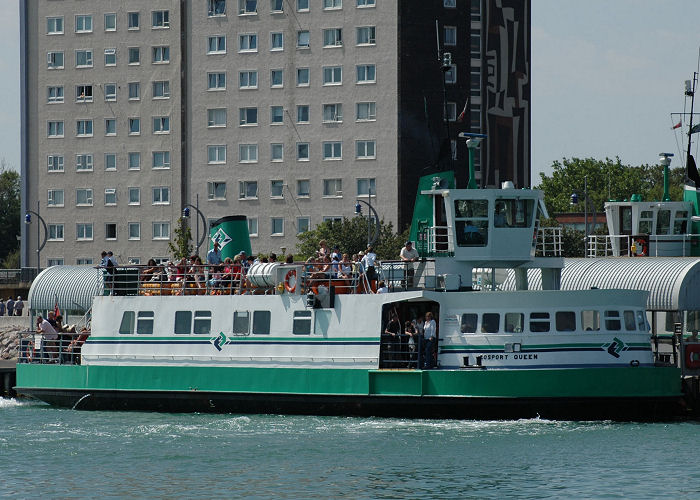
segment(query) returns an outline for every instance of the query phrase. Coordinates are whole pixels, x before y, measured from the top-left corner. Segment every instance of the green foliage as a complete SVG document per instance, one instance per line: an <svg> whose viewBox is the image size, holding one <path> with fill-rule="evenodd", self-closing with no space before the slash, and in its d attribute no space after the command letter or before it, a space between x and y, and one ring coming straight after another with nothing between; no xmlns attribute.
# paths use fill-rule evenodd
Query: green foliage
<svg viewBox="0 0 700 500"><path fill-rule="evenodd" d="M3 259L1 267L5 269L19 269L21 265L20 260L20 249L18 248L11 252Z"/></svg>
<svg viewBox="0 0 700 500"><path fill-rule="evenodd" d="M569 226L562 226L562 232L561 236L562 240L562 257L584 257L584 239L585 235L583 231L577 230ZM541 227L559 227L561 224L556 219L550 218L548 219L542 219L540 222Z"/></svg>
<svg viewBox="0 0 700 500"><path fill-rule="evenodd" d="M3 262L7 262L11 254L19 249L20 244L16 237L20 235L21 227L20 177L19 173L9 168L4 158L0 162L0 258Z"/></svg>
<svg viewBox="0 0 700 500"><path fill-rule="evenodd" d="M366 249L367 243L367 227L368 221L367 217L346 218L339 222L327 221L319 225L314 229L298 235L297 252L305 258L312 256L318 249L320 240L325 239L330 247L338 245L342 253L353 254ZM401 233L394 233L393 225L382 220L380 224L380 234L374 246L375 251L379 259L397 259L401 248L408 237L408 230Z"/></svg>
<svg viewBox="0 0 700 500"><path fill-rule="evenodd" d="M168 243L168 250L172 255L174 260L179 260L183 258L189 258L192 254L192 240L191 231L185 220L182 217L178 218L174 232L175 236L174 240Z"/></svg>

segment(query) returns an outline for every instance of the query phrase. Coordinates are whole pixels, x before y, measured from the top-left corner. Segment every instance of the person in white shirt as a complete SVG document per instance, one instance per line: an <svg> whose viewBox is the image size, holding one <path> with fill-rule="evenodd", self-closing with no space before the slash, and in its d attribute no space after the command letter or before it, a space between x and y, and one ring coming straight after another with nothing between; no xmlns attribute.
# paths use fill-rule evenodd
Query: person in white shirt
<svg viewBox="0 0 700 500"><path fill-rule="evenodd" d="M368 246L367 250L365 254L362 259L362 265L366 275L367 279L371 281L377 278L375 267L375 262L377 257L373 250L373 246Z"/></svg>
<svg viewBox="0 0 700 500"><path fill-rule="evenodd" d="M42 334L42 341L46 346L46 350L51 358L58 358L57 346L58 334L54 328L48 320L39 315L37 318L37 332ZM35 346L35 349L39 350L39 346Z"/></svg>
<svg viewBox="0 0 700 500"><path fill-rule="evenodd" d="M388 288L383 280L380 280L378 283L377 293L387 293L389 292Z"/></svg>
<svg viewBox="0 0 700 500"><path fill-rule="evenodd" d="M424 331L423 338L424 342L423 357L423 369L432 369L434 365L434 353L437 341L437 336L436 323L431 312L427 312L425 316Z"/></svg>
<svg viewBox="0 0 700 500"><path fill-rule="evenodd" d="M411 241L406 241L404 246L400 252L400 259L405 263L406 277L406 287L412 287L413 285L414 272L415 272L413 265L409 263L419 260L419 256L418 252L413 246Z"/></svg>

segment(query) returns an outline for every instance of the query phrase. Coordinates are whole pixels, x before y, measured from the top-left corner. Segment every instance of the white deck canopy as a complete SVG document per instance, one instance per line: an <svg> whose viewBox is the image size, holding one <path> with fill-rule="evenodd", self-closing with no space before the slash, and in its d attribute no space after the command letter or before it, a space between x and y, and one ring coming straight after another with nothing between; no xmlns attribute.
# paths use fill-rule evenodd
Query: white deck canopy
<svg viewBox="0 0 700 500"><path fill-rule="evenodd" d="M57 302L61 311L71 311L75 314L83 314L91 308L94 295L102 294L103 284L102 270L88 266L53 266L44 270L35 278L29 291L28 299L30 308L34 311L53 310Z"/></svg>

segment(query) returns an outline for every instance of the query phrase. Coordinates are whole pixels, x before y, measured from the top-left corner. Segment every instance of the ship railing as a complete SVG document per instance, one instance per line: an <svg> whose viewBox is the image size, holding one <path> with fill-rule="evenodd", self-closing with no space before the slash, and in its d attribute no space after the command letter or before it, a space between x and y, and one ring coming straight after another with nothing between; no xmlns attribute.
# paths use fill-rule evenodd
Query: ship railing
<svg viewBox="0 0 700 500"><path fill-rule="evenodd" d="M449 254L454 253L455 247L453 230L451 226L431 226L427 228L427 236L428 252L432 254Z"/></svg>
<svg viewBox="0 0 700 500"><path fill-rule="evenodd" d="M417 369L421 364L421 350L419 344L418 338L412 340L410 335L401 333L394 335L383 333L381 336L381 343L379 365L379 369Z"/></svg>
<svg viewBox="0 0 700 500"><path fill-rule="evenodd" d="M423 289L435 289L437 285L437 279L434 259L428 259L424 258L414 262L398 260L384 260L377 266L379 279L384 281L390 292Z"/></svg>
<svg viewBox="0 0 700 500"><path fill-rule="evenodd" d="M562 227L540 227L537 232L536 245L536 255L543 257L560 257L562 254Z"/></svg>
<svg viewBox="0 0 700 500"><path fill-rule="evenodd" d="M307 260L303 265L301 284L302 288L301 293L307 293L311 291L316 294L319 294L319 289L324 288L329 291L333 287L335 294L376 293L376 280L370 280L366 273L361 272L359 263L353 266L353 270L349 272L343 272L342 267L342 263L331 263L323 261L319 261Z"/></svg>
<svg viewBox="0 0 700 500"><path fill-rule="evenodd" d="M82 346L89 336L91 332L85 328L76 332L61 332L49 335L33 331L24 331L19 333L19 346L18 363L45 364L65 364L69 365L80 364Z"/></svg>

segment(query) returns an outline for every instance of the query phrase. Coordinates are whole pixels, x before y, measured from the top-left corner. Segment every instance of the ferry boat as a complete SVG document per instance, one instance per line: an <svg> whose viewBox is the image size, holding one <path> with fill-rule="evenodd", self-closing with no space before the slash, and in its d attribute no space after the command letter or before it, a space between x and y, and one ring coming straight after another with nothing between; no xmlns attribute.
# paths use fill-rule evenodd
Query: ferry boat
<svg viewBox="0 0 700 500"><path fill-rule="evenodd" d="M122 267L102 280L103 270L82 267L100 282L87 315L80 356L33 333L25 334L17 370L17 392L59 406L89 410L134 410L351 415L444 418L527 418L649 420L673 418L683 412L679 369L654 363L645 307L647 292L632 290L559 290L563 258L535 255L540 216L547 215L540 190L514 188L508 182L500 189L456 189L453 175L446 172L421 178L411 233L421 257L418 262L383 262L375 267L390 292L376 294L376 283L362 273L345 280L311 274L303 263L253 265L244 279L198 287L196 283L147 281L137 267ZM431 312L437 323L437 350L420 352L424 343L384 333L393 314L403 323ZM474 268L514 269L518 286L515 292L472 288ZM38 296L60 267L46 269L34 282L29 297ZM540 268L544 290L528 290L527 269ZM228 244L249 244L245 237L233 237Z"/></svg>

